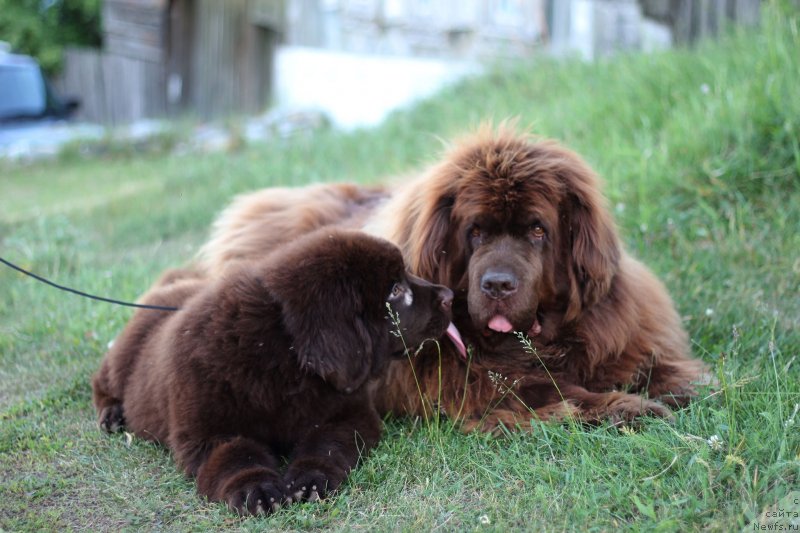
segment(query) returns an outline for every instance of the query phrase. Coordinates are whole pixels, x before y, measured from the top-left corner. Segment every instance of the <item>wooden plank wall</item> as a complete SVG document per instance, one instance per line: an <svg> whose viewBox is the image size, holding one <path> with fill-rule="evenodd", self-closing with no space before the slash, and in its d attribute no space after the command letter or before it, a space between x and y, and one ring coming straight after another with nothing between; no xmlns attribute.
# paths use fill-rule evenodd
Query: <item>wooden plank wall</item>
<svg viewBox="0 0 800 533"><path fill-rule="evenodd" d="M131 122L140 118L162 116L166 113L166 95L164 89L164 72L162 64L101 52L97 50L72 48L65 51L63 73L55 82L55 86L61 94L78 97L81 101L81 106L76 115L77 119L107 124L119 124Z"/></svg>
<svg viewBox="0 0 800 533"><path fill-rule="evenodd" d="M77 115L79 119L109 124L121 124L149 117L158 117L187 112L202 118L213 118L238 113L260 113L267 107L272 78L274 48L279 34L271 26L274 16L270 1L260 6L253 0L176 0L172 14L159 7L159 0L137 3L130 0L108 0L104 6L104 23L106 46L105 51L70 49L65 53L63 74L55 83L61 93L80 97L83 104ZM170 74L181 90L169 101L168 78Z"/></svg>
<svg viewBox="0 0 800 533"><path fill-rule="evenodd" d="M103 8L104 50L70 48L65 51L62 74L55 84L62 93L79 97L82 103L77 115L79 119L107 124L121 124L147 117L164 116L167 110L166 77L165 58L166 0L104 0Z"/></svg>
<svg viewBox="0 0 800 533"><path fill-rule="evenodd" d="M751 26L758 23L760 14L760 0L684 0L681 5L676 17L673 29L676 42L694 42L718 34L725 26L735 22L740 25Z"/></svg>
<svg viewBox="0 0 800 533"><path fill-rule="evenodd" d="M276 33L268 28L253 24L248 15L248 0L195 0L194 46L191 69L192 86L190 92L191 108L204 117L222 116L235 112L261 112L266 107L271 77L271 61Z"/></svg>
<svg viewBox="0 0 800 533"><path fill-rule="evenodd" d="M164 62L166 53L166 42L165 44L168 2L160 0L135 1L129 0L105 0L102 7L103 37L105 51L112 54L156 62Z"/></svg>
<svg viewBox="0 0 800 533"><path fill-rule="evenodd" d="M716 35L728 25L756 26L760 19L760 0L639 0L644 12L648 16L667 24L672 28L674 42L678 44L692 43L702 39Z"/></svg>
<svg viewBox="0 0 800 533"><path fill-rule="evenodd" d="M168 80L167 90L168 110L171 115L177 115L191 111L190 93L192 85L191 58L194 47L193 35L194 31L194 0L173 0L170 5L168 38L167 39L166 65Z"/></svg>

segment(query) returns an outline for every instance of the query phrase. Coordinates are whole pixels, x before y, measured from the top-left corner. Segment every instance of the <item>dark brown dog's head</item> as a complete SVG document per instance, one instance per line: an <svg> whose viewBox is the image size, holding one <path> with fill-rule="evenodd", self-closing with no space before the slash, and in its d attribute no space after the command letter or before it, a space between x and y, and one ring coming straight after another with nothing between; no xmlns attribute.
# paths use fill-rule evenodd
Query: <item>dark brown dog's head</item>
<svg viewBox="0 0 800 533"><path fill-rule="evenodd" d="M592 171L578 156L553 142L532 142L521 136L502 132L482 135L456 149L429 176L430 187L421 201L420 218L425 221L416 225L424 234L411 236L404 249L417 262L411 265L415 273L457 289L457 306L465 301L473 327L488 339L499 333L521 331L533 336L554 333L548 321L561 323L575 319L585 307L593 304L607 292L617 268L620 251L615 229Z"/></svg>
<svg viewBox="0 0 800 533"><path fill-rule="evenodd" d="M387 241L354 231L320 230L289 245L274 258L277 268L270 276L270 288L277 297L283 309L283 322L292 339L300 366L314 371L339 391L351 392L361 386L369 376L378 374L390 357L402 355L406 346L411 350L427 339L440 339L450 325L453 294L451 290L407 274L399 249ZM402 337L395 334L398 324Z"/></svg>

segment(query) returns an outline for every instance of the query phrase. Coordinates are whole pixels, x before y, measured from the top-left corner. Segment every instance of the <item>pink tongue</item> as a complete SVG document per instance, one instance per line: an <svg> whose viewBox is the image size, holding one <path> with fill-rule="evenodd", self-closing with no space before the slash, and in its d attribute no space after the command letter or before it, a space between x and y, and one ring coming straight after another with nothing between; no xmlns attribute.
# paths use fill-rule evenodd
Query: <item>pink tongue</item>
<svg viewBox="0 0 800 533"><path fill-rule="evenodd" d="M451 322L448 327L446 332L448 337L452 340L459 352L459 353L463 360L467 360L467 353L465 345L458 330L455 325Z"/></svg>
<svg viewBox="0 0 800 533"><path fill-rule="evenodd" d="M494 331L499 332L507 333L513 330L513 326L506 318L501 315L496 315L490 320L488 324L488 328Z"/></svg>

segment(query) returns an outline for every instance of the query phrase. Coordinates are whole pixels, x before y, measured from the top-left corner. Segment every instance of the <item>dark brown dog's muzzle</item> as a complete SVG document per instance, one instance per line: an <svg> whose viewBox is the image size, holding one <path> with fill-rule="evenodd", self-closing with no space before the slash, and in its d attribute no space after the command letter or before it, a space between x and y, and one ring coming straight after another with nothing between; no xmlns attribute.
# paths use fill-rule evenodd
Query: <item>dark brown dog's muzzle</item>
<svg viewBox="0 0 800 533"><path fill-rule="evenodd" d="M437 301L440 308L444 311L451 311L454 295L453 291L446 287L442 287L439 291L437 295Z"/></svg>

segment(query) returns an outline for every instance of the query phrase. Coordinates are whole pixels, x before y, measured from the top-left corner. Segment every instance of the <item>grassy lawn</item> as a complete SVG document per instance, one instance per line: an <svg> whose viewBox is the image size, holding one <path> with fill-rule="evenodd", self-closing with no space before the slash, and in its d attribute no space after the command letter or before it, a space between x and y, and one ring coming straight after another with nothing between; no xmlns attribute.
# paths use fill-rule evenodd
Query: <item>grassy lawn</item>
<svg viewBox="0 0 800 533"><path fill-rule="evenodd" d="M800 489L800 38L800 14L769 5L760 32L739 34L694 50L630 56L593 64L539 60L527 64L499 67L390 118L377 130L348 133L323 132L220 155L72 158L26 166L0 165L0 255L61 283L117 299L135 299L163 269L190 261L215 214L237 193L271 185L340 180L376 182L436 160L443 140L468 130L484 120L520 116L520 124L541 135L557 138L585 156L601 175L627 247L663 278L683 315L697 355L715 368L722 388L679 412L673 426L654 418L633 429L536 423L531 433L500 438L461 434L446 421L387 420L385 440L352 476L338 496L326 502L293 507L268 518L239 519L219 505L203 502L161 447L123 435L107 436L96 428L89 381L107 346L131 315L131 310L70 296L0 267L0 530L199 530L232 529L507 530L753 530L753 522L773 523L772 510L800 511L786 495Z"/></svg>

